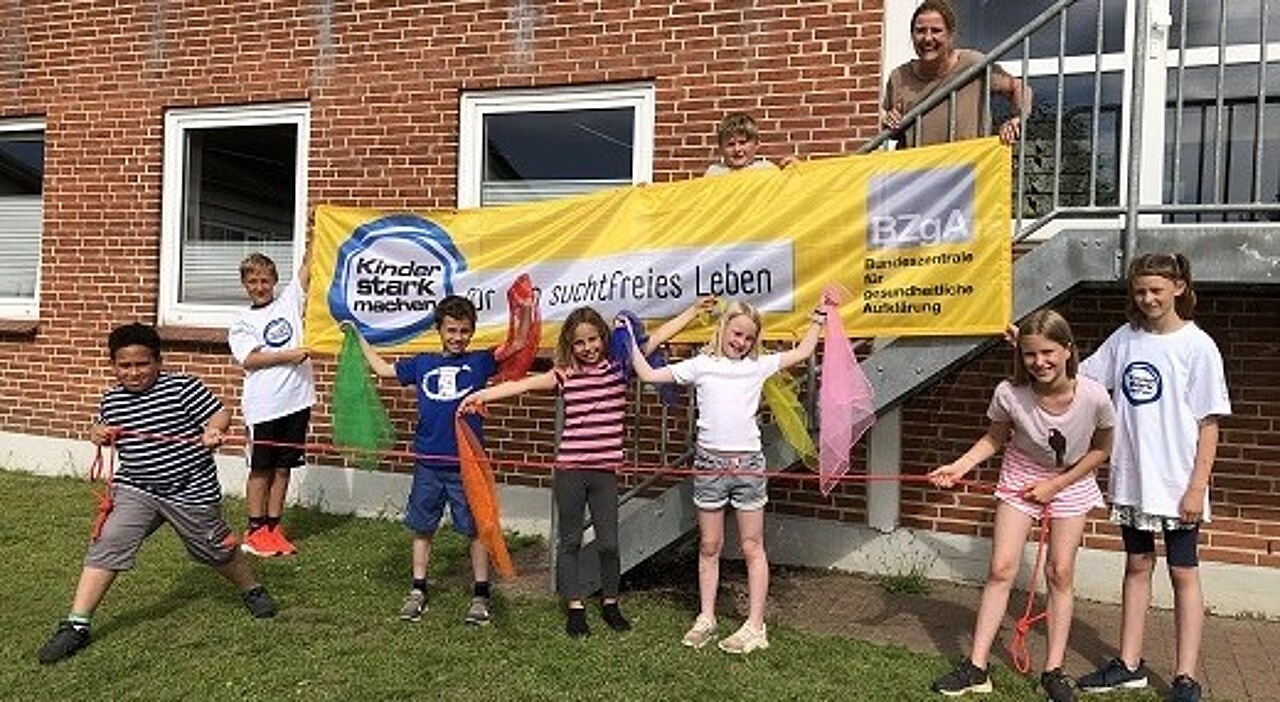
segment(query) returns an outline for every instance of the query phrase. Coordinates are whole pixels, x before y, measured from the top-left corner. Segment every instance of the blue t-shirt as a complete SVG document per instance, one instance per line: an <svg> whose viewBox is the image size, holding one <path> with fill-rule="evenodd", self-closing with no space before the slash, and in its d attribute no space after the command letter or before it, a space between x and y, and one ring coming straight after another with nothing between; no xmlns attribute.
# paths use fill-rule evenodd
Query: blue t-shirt
<svg viewBox="0 0 1280 702"><path fill-rule="evenodd" d="M418 421L412 450L421 456L431 456L417 461L439 470L458 471L458 452L454 419L459 404L465 396L484 387L497 370L497 363L492 349L453 355L425 353L395 363L396 378L403 385L415 385L417 390ZM467 415L466 420L479 439L483 442L483 425L479 414Z"/></svg>

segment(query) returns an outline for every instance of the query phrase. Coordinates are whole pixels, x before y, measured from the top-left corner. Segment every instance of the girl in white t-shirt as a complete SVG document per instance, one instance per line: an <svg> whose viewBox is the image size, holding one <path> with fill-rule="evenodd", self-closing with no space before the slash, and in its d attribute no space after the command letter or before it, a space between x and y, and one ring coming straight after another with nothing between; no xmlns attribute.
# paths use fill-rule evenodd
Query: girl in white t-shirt
<svg viewBox="0 0 1280 702"><path fill-rule="evenodd" d="M1126 553L1120 656L1078 681L1081 689L1091 691L1146 687L1149 675L1141 656L1145 619L1151 596L1151 582L1156 560L1154 535L1161 531L1173 591L1176 627L1176 667L1171 700L1200 700L1201 690L1195 679L1204 623L1204 604L1198 570L1198 525L1209 520L1208 485L1218 442L1218 417L1231 414L1221 354L1213 340L1192 321L1196 301L1189 262L1183 254L1145 254L1134 259L1128 272L1128 323L1118 328L1081 366L1081 373L1097 379L1111 391L1116 409L1116 442L1110 470L1111 520L1120 525Z"/></svg>
<svg viewBox="0 0 1280 702"><path fill-rule="evenodd" d="M1081 543L1088 511L1104 505L1093 471L1105 462L1110 451L1115 420L1111 401L1102 385L1077 373L1078 356L1068 321L1052 310L1035 312L1018 326L1017 345L1020 361L1015 366L1013 379L998 384L987 412L990 423L986 434L959 458L928 473L929 480L940 487L951 488L979 464L1003 450L999 479L990 568L978 612L971 655L951 672L935 681L933 690L948 695L991 691L988 656L1005 614L1025 543L1034 522L1047 512L1051 524L1045 573L1048 590L1046 658L1041 683L1049 700L1057 702L1075 700L1072 682L1062 670L1073 610L1073 578L1077 551Z"/></svg>
<svg viewBox="0 0 1280 702"><path fill-rule="evenodd" d="M713 337L698 356L654 370L633 343L632 358L638 377L645 382L694 385L698 410L694 490L694 504L698 508L700 613L682 641L687 647L700 648L716 638L715 604L719 580L719 563L724 534L724 511L729 505L735 509L741 549L747 566L749 603L747 619L737 632L719 642L720 649L728 653L743 654L768 647L764 613L769 579L768 564L763 541L764 507L767 501L765 465L756 417L764 381L776 372L804 361L814 353L830 302L814 312L811 325L798 345L786 352L760 354L761 317L757 311L745 302L728 301Z"/></svg>

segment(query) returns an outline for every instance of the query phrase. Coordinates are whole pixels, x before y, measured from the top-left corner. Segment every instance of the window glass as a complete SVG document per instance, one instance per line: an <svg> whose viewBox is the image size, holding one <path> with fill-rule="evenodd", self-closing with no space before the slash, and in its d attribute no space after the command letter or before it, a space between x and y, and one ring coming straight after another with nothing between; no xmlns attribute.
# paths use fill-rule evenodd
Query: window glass
<svg viewBox="0 0 1280 702"><path fill-rule="evenodd" d="M1165 202L1172 202L1176 186L1177 202L1185 204L1224 202L1231 203L1280 203L1280 65L1272 63L1267 65L1260 161L1261 191L1254 193L1258 105L1257 94L1258 64L1226 66L1225 79L1219 84L1217 66L1189 68L1183 72L1182 106L1177 105L1178 70L1169 70L1166 122L1167 145L1165 160L1166 170L1174 175L1165 179ZM1173 217L1173 221L1247 221L1255 215L1237 212L1207 215L1182 215ZM1220 84L1223 93L1222 132L1218 142L1217 95ZM1180 130L1175 139L1176 119L1181 113ZM1219 143L1222 156L1220 170L1216 162Z"/></svg>
<svg viewBox="0 0 1280 702"><path fill-rule="evenodd" d="M1218 0L1187 0L1185 4L1186 14L1186 47L1216 47L1219 43L1219 34L1223 3ZM1230 0L1230 11L1226 15L1225 44L1257 44L1260 37L1262 14L1262 0ZM1174 49L1182 46L1182 21L1184 6L1183 0L1171 0L1172 24L1170 31L1169 48ZM1280 2L1269 0L1267 10L1267 28L1266 41L1271 42L1280 41Z"/></svg>
<svg viewBox="0 0 1280 702"><path fill-rule="evenodd" d="M182 231L180 303L241 304L244 296L239 283L238 264L251 252L262 252L274 260L283 278L292 268L297 148L296 128L293 124L186 129Z"/></svg>
<svg viewBox="0 0 1280 702"><path fill-rule="evenodd" d="M957 16L958 32L958 46L988 51L1032 21L1053 4L1050 0L1032 0L1017 2L1006 0L955 0L952 4ZM1097 28L1099 0L1081 0L1066 10L1066 55L1093 55L1097 49ZM1103 4L1103 53L1123 52L1125 2L1106 0ZM1060 39L1059 19L1054 18L1030 36L1030 58L1056 57L1059 53ZM1002 58L1006 60L1021 59L1020 44ZM905 26L901 29L904 40L910 40Z"/></svg>
<svg viewBox="0 0 1280 702"><path fill-rule="evenodd" d="M1095 163L1091 149L1094 127L1094 74L1065 75L1063 89L1061 160L1054 159L1057 116L1057 76L1034 78L1029 81L1035 95L1035 104L1026 126L1027 139L1024 214L1034 216L1046 214L1053 209L1053 178L1055 171L1060 172L1058 206L1114 205L1118 202L1120 145L1124 123L1122 111L1123 79L1119 73L1104 73L1101 77L1097 125L1098 141L1095 178L1090 177ZM1090 203L1091 185L1094 202Z"/></svg>
<svg viewBox="0 0 1280 702"><path fill-rule="evenodd" d="M38 275L43 214L42 201L44 169L44 135L42 130L6 130L0 124L0 315L33 317ZM27 314L13 314L17 311L2 303L6 301L27 307Z"/></svg>

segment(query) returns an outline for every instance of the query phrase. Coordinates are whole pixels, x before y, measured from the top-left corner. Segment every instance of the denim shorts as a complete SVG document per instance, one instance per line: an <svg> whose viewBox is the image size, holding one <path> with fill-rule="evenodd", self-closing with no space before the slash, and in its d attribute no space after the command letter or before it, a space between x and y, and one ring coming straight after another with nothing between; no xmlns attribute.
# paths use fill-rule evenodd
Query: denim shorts
<svg viewBox="0 0 1280 702"><path fill-rule="evenodd" d="M448 504L453 528L459 534L471 538L476 537L477 529L467 501L459 472L439 469L416 462L404 520L407 527L415 533L425 535L434 534L440 524L446 503Z"/></svg>
<svg viewBox="0 0 1280 702"><path fill-rule="evenodd" d="M694 478L694 504L699 509L713 511L721 510L730 505L738 511L751 511L763 509L768 500L765 473L765 460L762 452L746 453L731 457L714 454L699 448L695 454L694 465L697 472Z"/></svg>

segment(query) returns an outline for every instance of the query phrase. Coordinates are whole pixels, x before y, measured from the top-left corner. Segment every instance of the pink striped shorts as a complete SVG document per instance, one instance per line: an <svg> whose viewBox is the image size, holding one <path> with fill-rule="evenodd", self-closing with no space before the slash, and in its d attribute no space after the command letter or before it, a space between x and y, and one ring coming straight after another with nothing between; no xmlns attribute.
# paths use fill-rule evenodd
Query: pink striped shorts
<svg viewBox="0 0 1280 702"><path fill-rule="evenodd" d="M1040 518L1044 506L1022 497L1022 493L1036 484L1060 474L1059 470L1037 464L1011 446L1006 443L999 480L995 493L996 497L1033 518ZM1077 517L1086 514L1093 508L1106 506L1094 475L1090 474L1057 493L1049 504L1051 518Z"/></svg>

